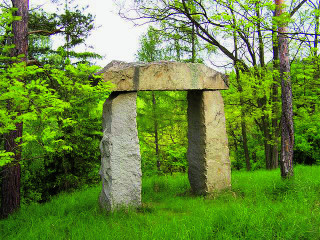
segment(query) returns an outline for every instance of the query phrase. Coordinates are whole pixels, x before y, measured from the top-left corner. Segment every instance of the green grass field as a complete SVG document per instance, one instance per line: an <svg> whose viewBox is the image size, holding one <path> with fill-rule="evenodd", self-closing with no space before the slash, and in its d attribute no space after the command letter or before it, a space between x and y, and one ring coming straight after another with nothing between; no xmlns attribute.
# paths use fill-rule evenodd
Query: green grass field
<svg viewBox="0 0 320 240"><path fill-rule="evenodd" d="M280 171L233 172L232 179L232 190L206 197L196 197L191 195L186 175L181 175L157 177L143 179L143 207L137 210L122 210L108 214L100 211L97 198L100 190L100 186L86 189L69 194L62 194L45 204L34 204L22 207L20 211L9 218L0 222L0 239L21 239L25 240L30 239L130 239L287 239L320 239L320 166L307 167L298 165L295 169L295 178L284 181L280 179Z"/></svg>

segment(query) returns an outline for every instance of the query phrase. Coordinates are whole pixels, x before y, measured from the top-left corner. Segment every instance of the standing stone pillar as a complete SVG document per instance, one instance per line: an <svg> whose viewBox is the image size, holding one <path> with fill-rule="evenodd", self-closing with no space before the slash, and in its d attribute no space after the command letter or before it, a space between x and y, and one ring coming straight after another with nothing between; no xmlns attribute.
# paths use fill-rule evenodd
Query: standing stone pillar
<svg viewBox="0 0 320 240"><path fill-rule="evenodd" d="M141 161L138 136L137 132L136 113L136 104L137 92L121 93L117 92L113 92L104 104L103 113L103 137L100 144L101 156L101 164L100 173L102 180L102 190L99 198L100 206L108 210L112 210L122 206L137 206L141 205Z"/></svg>
<svg viewBox="0 0 320 240"><path fill-rule="evenodd" d="M191 187L194 193L199 194L204 194L223 189L231 187L231 170L230 165L228 143L226 131L223 100L219 91L200 91L194 90L188 92L188 148L187 157L189 164L188 174Z"/></svg>

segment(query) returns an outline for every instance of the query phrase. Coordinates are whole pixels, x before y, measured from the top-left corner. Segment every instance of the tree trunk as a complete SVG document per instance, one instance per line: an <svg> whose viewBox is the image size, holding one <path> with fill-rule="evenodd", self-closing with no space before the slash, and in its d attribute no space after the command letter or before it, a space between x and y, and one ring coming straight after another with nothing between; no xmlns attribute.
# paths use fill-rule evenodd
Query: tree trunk
<svg viewBox="0 0 320 240"><path fill-rule="evenodd" d="M278 161L279 155L278 142L280 129L279 128L279 114L280 114L278 105L279 101L278 95L279 85L279 78L277 73L273 73L273 81L271 94L272 106L272 160L271 164L272 169L278 168ZM279 48L277 39L276 26L275 24L273 27L272 37L273 51L273 69L276 70L280 70L279 67Z"/></svg>
<svg viewBox="0 0 320 240"><path fill-rule="evenodd" d="M154 125L154 137L155 147L157 163L156 162L157 168L157 169L160 173L161 169L161 163L159 153L159 147L158 130L158 122L156 112L156 100L154 92L152 92L153 109Z"/></svg>
<svg viewBox="0 0 320 240"><path fill-rule="evenodd" d="M29 0L12 0L12 3L13 7L18 9L15 14L17 16L21 16L21 20L17 21L14 21L12 26L13 28L13 42L15 46L15 47L11 54L13 56L17 56L21 54L25 55L24 56L21 61L27 61L28 51L28 18L29 4Z"/></svg>
<svg viewBox="0 0 320 240"><path fill-rule="evenodd" d="M243 147L245 155L246 167L247 171L250 171L251 169L250 157L249 153L247 137L247 131L246 127L245 118L244 120L245 115L243 110L241 110L241 126L243 141Z"/></svg>
<svg viewBox="0 0 320 240"><path fill-rule="evenodd" d="M320 3L317 10L315 13L315 31L314 42L314 46L313 53L316 58L318 55L318 48L319 38L318 40L319 35L319 31L320 17Z"/></svg>
<svg viewBox="0 0 320 240"><path fill-rule="evenodd" d="M195 27L193 22L192 27L192 36L191 34L192 42L192 55L191 62L194 63L195 63L196 57L195 41L195 36L196 38L195 31Z"/></svg>
<svg viewBox="0 0 320 240"><path fill-rule="evenodd" d="M17 138L22 136L22 123L16 125L16 130L9 133L5 135L5 150L9 152L13 152L15 154L14 158L11 163L7 164L3 169L2 173L1 196L1 217L6 218L10 214L17 210L20 206L20 164L19 162L21 158L21 149L15 141Z"/></svg>
<svg viewBox="0 0 320 240"><path fill-rule="evenodd" d="M242 142L245 155L246 167L247 171L250 171L251 169L250 157L249 153L247 137L247 130L245 120L245 113L242 107L244 106L243 95L242 96L243 91L240 80L240 72L239 67L238 67L236 62L234 62L234 66L236 73L236 78L238 86L238 90L240 95L241 121L241 128L243 141ZM234 45L235 53L235 57L238 58L238 44L236 32L235 30L233 35L234 39ZM235 19L233 11L232 12L234 24L236 24L236 19Z"/></svg>
<svg viewBox="0 0 320 240"><path fill-rule="evenodd" d="M23 123L16 123L16 130L12 131L5 135L5 150L8 152L12 152L15 154L12 162L4 167L2 174L1 197L1 214L4 219L10 214L15 211L20 207L20 169L21 149L20 145L22 140L17 144L16 139L22 137ZM29 0L12 0L12 6L18 9L15 14L17 16L21 16L21 20L13 22L12 28L13 34L13 43L15 44L15 48L11 51L11 56L17 56L23 54L24 56L21 60L26 62L28 53L28 22ZM8 108L11 108L10 103L8 103Z"/></svg>
<svg viewBox="0 0 320 240"><path fill-rule="evenodd" d="M247 131L245 119L245 113L242 107L244 106L244 103L242 93L243 92L242 87L240 81L240 73L236 65L236 75L238 86L238 90L240 93L240 97L241 119L241 123L242 139L243 139L242 143L245 156L246 167L247 171L250 171L251 169L250 157L249 153L247 137Z"/></svg>
<svg viewBox="0 0 320 240"><path fill-rule="evenodd" d="M269 120L268 116L264 113L266 104L266 97L262 97L264 98L259 98L257 102L258 103L258 107L263 111L261 118L260 130L263 132L264 140L264 147L265 155L266 169L271 169L271 144L269 143L271 139L270 129L269 124Z"/></svg>
<svg viewBox="0 0 320 240"><path fill-rule="evenodd" d="M271 144L270 143L272 139L272 135L270 130L270 119L266 113L265 115L265 110L267 102L267 98L264 92L264 97L258 99L258 104L262 111L263 111L261 119L262 121L262 125L264 136L265 159L266 163L266 169L273 169L272 158L273 160L273 145ZM256 2L255 7L256 15L258 20L257 25L258 40L259 44L259 50L260 66L264 71L265 69L265 62L263 37L261 27L260 2ZM265 75L263 70L260 77L260 78L264 80Z"/></svg>
<svg viewBox="0 0 320 240"><path fill-rule="evenodd" d="M286 33L287 29L286 25L282 24L278 27L279 58L280 62L280 67L282 102L281 132L281 154L280 159L281 175L284 179L293 176L293 157L294 137L293 118L292 95L291 83L290 72L290 67L289 56L288 43L287 38L284 33ZM275 0L276 8L276 16L282 15L283 11L283 6L284 0Z"/></svg>

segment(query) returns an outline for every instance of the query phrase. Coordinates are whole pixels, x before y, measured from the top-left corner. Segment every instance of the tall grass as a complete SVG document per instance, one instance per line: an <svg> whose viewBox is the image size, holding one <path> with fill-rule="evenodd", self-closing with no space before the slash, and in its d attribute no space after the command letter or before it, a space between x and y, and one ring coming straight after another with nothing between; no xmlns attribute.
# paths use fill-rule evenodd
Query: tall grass
<svg viewBox="0 0 320 240"><path fill-rule="evenodd" d="M156 176L143 179L143 206L136 210L123 210L111 213L100 212L97 201L100 186L79 191L69 194L62 194L46 204L33 204L29 206L23 206L20 211L9 218L0 222L0 239L143 239L320 239L320 166L311 167L297 166L295 170L295 175L293 179L284 181L280 179L280 171L233 172L232 176L232 190L205 197L195 197L190 192L187 175L161 176Z"/></svg>

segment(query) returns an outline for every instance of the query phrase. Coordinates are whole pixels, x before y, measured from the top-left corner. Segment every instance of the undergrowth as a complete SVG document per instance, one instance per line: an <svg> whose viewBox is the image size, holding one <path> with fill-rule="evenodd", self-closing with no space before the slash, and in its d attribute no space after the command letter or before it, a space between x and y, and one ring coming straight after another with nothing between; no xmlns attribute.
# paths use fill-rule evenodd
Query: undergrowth
<svg viewBox="0 0 320 240"><path fill-rule="evenodd" d="M137 209L122 210L111 213L102 212L98 206L98 198L100 186L84 189L70 194L62 194L44 204L32 204L28 206L22 206L21 210L5 220L0 220L0 239L33 239L166 239L320 239L320 166L309 167L299 166L295 168L295 178L288 180L281 180L279 171L232 172L232 189L204 197L196 197L191 194L187 175L159 176L144 178L142 191L143 203L141 207Z"/></svg>

